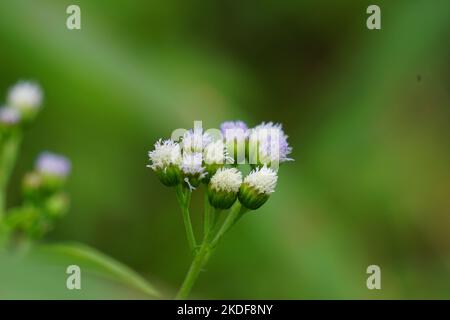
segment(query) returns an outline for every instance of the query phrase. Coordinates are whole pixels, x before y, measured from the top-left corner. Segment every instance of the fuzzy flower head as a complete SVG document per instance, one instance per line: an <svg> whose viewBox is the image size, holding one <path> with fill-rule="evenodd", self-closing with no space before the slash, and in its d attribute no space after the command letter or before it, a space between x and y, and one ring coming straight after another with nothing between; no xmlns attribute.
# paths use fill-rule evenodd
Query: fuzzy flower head
<svg viewBox="0 0 450 320"><path fill-rule="evenodd" d="M242 173L235 168L220 168L216 172L211 179L207 190L209 202L213 207L223 209L227 209L231 207L237 198L237 194L241 185L242 181Z"/></svg>
<svg viewBox="0 0 450 320"><path fill-rule="evenodd" d="M19 82L10 89L8 93L8 104L13 107L18 109L22 112L29 112L34 111L40 107L43 99L43 94L41 88L36 83L30 82L22 81Z"/></svg>
<svg viewBox="0 0 450 320"><path fill-rule="evenodd" d="M71 164L70 160L63 156L56 154L48 152L43 152L38 156L35 166L37 171L42 174L56 177L65 178L70 172L71 168Z"/></svg>
<svg viewBox="0 0 450 320"><path fill-rule="evenodd" d="M276 171L270 168L264 166L251 171L250 173L244 180L240 188L239 193L239 199L242 205L243 205L249 209L255 210L265 203L268 199L271 193L275 192L275 189L278 177Z"/></svg>
<svg viewBox="0 0 450 320"><path fill-rule="evenodd" d="M0 109L0 124L4 125L5 126L12 126L20 122L21 117L20 113L17 109L10 107L3 107L1 108Z"/></svg>
<svg viewBox="0 0 450 320"><path fill-rule="evenodd" d="M175 186L181 182L181 172L179 166L182 160L181 155L181 149L179 144L171 140L163 140L161 139L156 142L154 146L154 150L150 151L148 154L151 164L146 166L152 169L156 172L160 180L164 185L169 186Z"/></svg>
<svg viewBox="0 0 450 320"><path fill-rule="evenodd" d="M238 141L246 138L248 134L248 128L246 124L242 121L226 121L221 124L220 129L225 139L237 139Z"/></svg>
<svg viewBox="0 0 450 320"><path fill-rule="evenodd" d="M156 142L154 146L154 150L150 151L148 154L151 164L147 166L154 170L163 169L171 165L178 165L181 161L181 151L180 146L178 143L171 140L163 140L161 139Z"/></svg>
<svg viewBox="0 0 450 320"><path fill-rule="evenodd" d="M202 153L184 153L182 159L181 166L181 170L184 175L184 180L188 186L191 190L195 189L200 183L203 178L207 175L203 166L203 158Z"/></svg>
<svg viewBox="0 0 450 320"><path fill-rule="evenodd" d="M183 136L181 142L183 153L202 153L208 144L212 142L212 137L208 133L204 133L201 128L195 128L186 132Z"/></svg>
<svg viewBox="0 0 450 320"><path fill-rule="evenodd" d="M233 158L228 155L227 149L224 144L222 140L217 140L217 141L209 143L205 148L203 153L204 165L209 177L213 176L215 172L226 164L230 164L234 162Z"/></svg>
<svg viewBox="0 0 450 320"><path fill-rule="evenodd" d="M220 127L223 137L225 141L228 152L234 160L234 163L242 164L245 163L245 153L246 143L249 133L248 127L244 122L240 121L228 121L222 123Z"/></svg>
<svg viewBox="0 0 450 320"><path fill-rule="evenodd" d="M252 129L249 135L249 160L251 164L274 166L286 161L292 161L292 159L287 156L292 152L292 150L287 141L288 136L284 132L281 124L275 124L271 122L265 123L264 122Z"/></svg>

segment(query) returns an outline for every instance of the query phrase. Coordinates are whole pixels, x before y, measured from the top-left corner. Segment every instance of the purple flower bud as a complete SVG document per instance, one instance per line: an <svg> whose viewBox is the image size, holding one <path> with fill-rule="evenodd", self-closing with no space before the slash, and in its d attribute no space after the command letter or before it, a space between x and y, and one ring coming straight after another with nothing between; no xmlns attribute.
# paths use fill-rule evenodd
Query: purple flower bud
<svg viewBox="0 0 450 320"><path fill-rule="evenodd" d="M233 140L234 138L238 140L239 141L246 138L248 134L248 128L246 124L242 121L226 121L221 124L220 128L223 135L226 139L230 139Z"/></svg>
<svg viewBox="0 0 450 320"><path fill-rule="evenodd" d="M10 107L4 107L0 109L0 123L8 125L12 125L17 124L20 120L20 113L17 109Z"/></svg>
<svg viewBox="0 0 450 320"><path fill-rule="evenodd" d="M39 156L36 162L36 169L40 172L44 174L48 174L58 176L63 178L67 176L70 172L71 168L71 164L70 160L63 156L48 152L42 152Z"/></svg>

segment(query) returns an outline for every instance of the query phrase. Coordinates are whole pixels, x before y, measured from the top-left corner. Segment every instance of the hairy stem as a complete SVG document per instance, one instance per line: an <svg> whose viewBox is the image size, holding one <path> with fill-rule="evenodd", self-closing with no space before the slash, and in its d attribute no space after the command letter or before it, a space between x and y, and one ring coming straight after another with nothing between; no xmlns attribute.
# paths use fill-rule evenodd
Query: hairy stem
<svg viewBox="0 0 450 320"><path fill-rule="evenodd" d="M185 226L186 234L190 250L194 253L197 247L194 233L190 216L189 209L191 194L190 190L183 191L183 187L181 185L176 187L176 192L178 201L182 212L183 220Z"/></svg>
<svg viewBox="0 0 450 320"><path fill-rule="evenodd" d="M206 264L213 251L213 250L205 240L200 248L196 254L194 258L186 276L176 296L176 300L186 299L188 296L201 271Z"/></svg>
<svg viewBox="0 0 450 320"><path fill-rule="evenodd" d="M215 248L222 238L225 233L233 226L235 222L239 217L243 209L239 201L236 201L232 207L231 208L229 213L221 227L211 242L211 248Z"/></svg>
<svg viewBox="0 0 450 320"><path fill-rule="evenodd" d="M196 253L186 276L176 296L176 299L186 299L195 283L200 273L208 261L212 253L213 253L223 236L243 214L246 211L237 200L236 202L230 210L227 217L218 232L214 237L210 237L212 229L214 223L210 224L205 234L201 247ZM205 216L215 213L205 209ZM211 221L212 217L208 217L209 224Z"/></svg>

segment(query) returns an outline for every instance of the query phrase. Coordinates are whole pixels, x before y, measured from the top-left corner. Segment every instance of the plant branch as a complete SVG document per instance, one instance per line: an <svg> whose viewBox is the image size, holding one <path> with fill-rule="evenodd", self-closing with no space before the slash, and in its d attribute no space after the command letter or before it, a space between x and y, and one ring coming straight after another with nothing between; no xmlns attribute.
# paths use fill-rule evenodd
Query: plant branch
<svg viewBox="0 0 450 320"><path fill-rule="evenodd" d="M197 247L197 246L191 220L190 218L189 207L190 202L191 194L190 190L183 191L183 187L180 185L176 187L176 192L178 201L182 212L183 220L185 226L186 234L190 250L194 253Z"/></svg>

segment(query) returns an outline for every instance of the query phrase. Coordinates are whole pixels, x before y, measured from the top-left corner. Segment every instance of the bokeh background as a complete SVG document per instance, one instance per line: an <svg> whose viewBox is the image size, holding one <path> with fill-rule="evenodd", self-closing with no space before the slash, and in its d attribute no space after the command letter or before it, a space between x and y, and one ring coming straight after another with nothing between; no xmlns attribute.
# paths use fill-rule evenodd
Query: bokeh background
<svg viewBox="0 0 450 320"><path fill-rule="evenodd" d="M376 1L382 12L382 30L372 32L366 28L366 8L374 1L271 1L194 0L142 1L119 1L1 0L0 5L0 87L3 102L8 87L20 79L38 80L45 92L45 107L26 136L9 191L8 204L19 202L20 178L33 164L34 158L42 149L67 154L74 164L68 188L73 201L70 212L43 242L75 241L90 245L133 268L169 298L176 292L190 263L183 225L173 190L163 187L147 167L147 152L159 137L169 137L173 129L193 127L193 120L202 120L205 128L217 128L223 120L242 119L252 126L262 121L281 121L289 137L295 161L281 167L278 188L266 205L253 214L248 214L227 236L193 290L194 298L357 299L450 298L450 125L450 44L450 1ZM49 295L32 281L11 277L3 271L0 293L3 297L55 297L66 298L79 297L66 290L60 296ZM140 296L113 282L106 282L89 291L86 283L81 298L134 298ZM366 289L366 267L374 263L382 267L382 291ZM77 3L81 8L82 30L66 30L66 6ZM66 275L58 269L44 277L45 272L31 264L22 266L30 279L61 279L63 287ZM202 197L194 194L192 214L195 224L201 227Z"/></svg>

